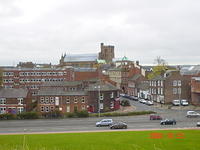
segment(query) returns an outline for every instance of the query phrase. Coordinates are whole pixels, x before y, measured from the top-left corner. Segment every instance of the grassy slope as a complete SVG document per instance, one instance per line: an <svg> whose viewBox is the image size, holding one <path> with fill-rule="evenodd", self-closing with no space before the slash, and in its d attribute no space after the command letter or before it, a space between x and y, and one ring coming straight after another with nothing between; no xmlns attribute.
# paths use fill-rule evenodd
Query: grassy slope
<svg viewBox="0 0 200 150"><path fill-rule="evenodd" d="M182 130L176 131L173 130L169 131L138 131L116 132L112 132L90 133L77 133L55 134L33 135L25 135L25 143L23 146L24 135L0 135L0 150L69 150L127 150L200 150L200 130ZM184 139L175 139L177 138L171 139L167 138L167 133L184 133ZM155 132L164 133L165 137L161 139L150 139L150 133Z"/></svg>

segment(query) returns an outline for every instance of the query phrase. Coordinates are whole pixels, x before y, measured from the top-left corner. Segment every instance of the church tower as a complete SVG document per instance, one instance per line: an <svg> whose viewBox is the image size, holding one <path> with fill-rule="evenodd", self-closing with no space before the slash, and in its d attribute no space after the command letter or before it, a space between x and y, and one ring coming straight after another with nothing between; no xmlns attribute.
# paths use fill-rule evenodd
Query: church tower
<svg viewBox="0 0 200 150"><path fill-rule="evenodd" d="M99 59L104 59L107 63L111 63L113 58L115 57L114 54L114 46L108 45L104 45L104 43L101 43L100 47L101 45L101 52L99 54Z"/></svg>

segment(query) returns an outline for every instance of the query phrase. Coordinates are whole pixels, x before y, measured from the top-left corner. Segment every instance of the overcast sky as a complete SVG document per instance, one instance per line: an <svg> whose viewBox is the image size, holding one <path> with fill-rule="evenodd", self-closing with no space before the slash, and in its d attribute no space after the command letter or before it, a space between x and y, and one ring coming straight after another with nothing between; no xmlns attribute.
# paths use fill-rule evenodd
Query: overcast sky
<svg viewBox="0 0 200 150"><path fill-rule="evenodd" d="M139 60L141 64L152 64L156 56L160 56L166 60L170 64L200 64L200 0L0 0L0 65L15 65L20 61L32 61L36 63L50 63L57 64L62 53L96 53L100 51L100 44L102 41L106 45L115 45L115 57L123 57L124 55L133 60Z"/></svg>

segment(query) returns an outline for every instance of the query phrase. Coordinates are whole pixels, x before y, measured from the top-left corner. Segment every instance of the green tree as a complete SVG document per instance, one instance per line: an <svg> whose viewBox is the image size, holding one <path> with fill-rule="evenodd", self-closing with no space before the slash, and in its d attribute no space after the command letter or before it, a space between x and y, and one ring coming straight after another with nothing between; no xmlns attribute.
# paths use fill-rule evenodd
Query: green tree
<svg viewBox="0 0 200 150"><path fill-rule="evenodd" d="M168 70L167 64L166 61L159 56L155 59L156 66L154 66L152 71L149 75L148 73L148 79L151 79L159 75L163 75L166 71L167 70Z"/></svg>

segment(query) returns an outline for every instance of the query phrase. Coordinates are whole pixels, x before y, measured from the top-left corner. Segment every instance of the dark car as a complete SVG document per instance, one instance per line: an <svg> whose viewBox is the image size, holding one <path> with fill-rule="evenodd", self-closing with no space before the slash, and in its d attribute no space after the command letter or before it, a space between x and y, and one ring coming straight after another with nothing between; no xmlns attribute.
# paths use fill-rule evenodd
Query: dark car
<svg viewBox="0 0 200 150"><path fill-rule="evenodd" d="M130 96L130 98L131 100L138 101L138 97L134 96Z"/></svg>
<svg viewBox="0 0 200 150"><path fill-rule="evenodd" d="M175 119L169 120L171 119L164 119L166 120L162 120L160 123L160 125L176 125L176 123Z"/></svg>
<svg viewBox="0 0 200 150"><path fill-rule="evenodd" d="M154 114L153 114L151 115L150 116L150 120L162 120L162 117L158 115Z"/></svg>
<svg viewBox="0 0 200 150"><path fill-rule="evenodd" d="M111 125L110 124L110 129L127 129L127 124L123 122L117 122L119 123L115 123Z"/></svg>

